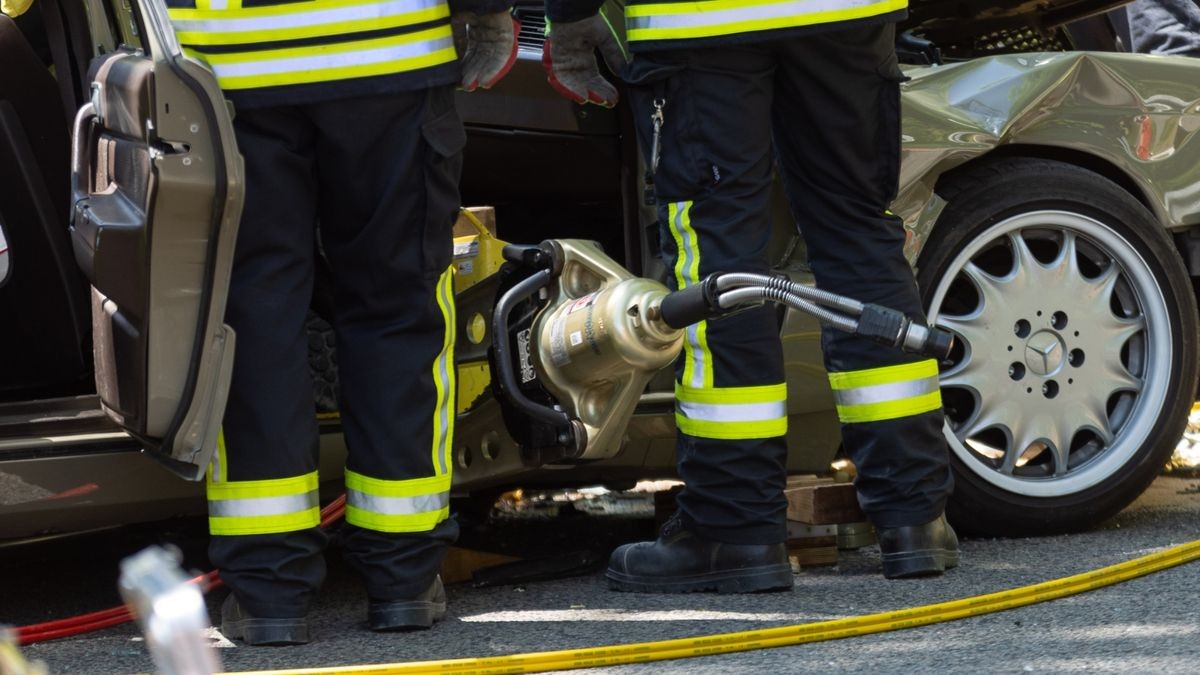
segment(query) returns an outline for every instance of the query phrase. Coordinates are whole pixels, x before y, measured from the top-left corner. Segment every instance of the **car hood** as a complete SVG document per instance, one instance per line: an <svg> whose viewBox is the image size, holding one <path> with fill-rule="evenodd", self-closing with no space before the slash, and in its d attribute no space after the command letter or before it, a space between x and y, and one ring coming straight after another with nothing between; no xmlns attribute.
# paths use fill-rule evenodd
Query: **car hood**
<svg viewBox="0 0 1200 675"><path fill-rule="evenodd" d="M901 30L910 31L937 44L965 44L985 35L998 32L1029 31L1035 36L1050 36L1055 29L1068 23L1106 12L1126 4L1130 0L910 0L908 16L899 26Z"/></svg>

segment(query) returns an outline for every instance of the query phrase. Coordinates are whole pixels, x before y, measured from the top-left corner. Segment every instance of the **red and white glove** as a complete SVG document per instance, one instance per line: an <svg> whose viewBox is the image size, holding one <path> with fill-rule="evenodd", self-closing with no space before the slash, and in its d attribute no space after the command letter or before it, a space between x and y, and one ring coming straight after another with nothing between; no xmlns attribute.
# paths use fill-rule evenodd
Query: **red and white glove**
<svg viewBox="0 0 1200 675"><path fill-rule="evenodd" d="M589 102L611 108L620 100L617 89L601 75L595 53L598 48L611 72L619 73L628 61L619 41L603 15L598 14L587 19L571 22L552 23L543 48L543 66L547 72L549 84L561 95L577 103L583 104Z"/></svg>
<svg viewBox="0 0 1200 675"><path fill-rule="evenodd" d="M517 37L520 27L519 22L507 11L479 15L473 12L457 12L451 17L455 43L460 59L462 70L461 89L470 92L478 88L489 89L502 79L517 61L518 47Z"/></svg>

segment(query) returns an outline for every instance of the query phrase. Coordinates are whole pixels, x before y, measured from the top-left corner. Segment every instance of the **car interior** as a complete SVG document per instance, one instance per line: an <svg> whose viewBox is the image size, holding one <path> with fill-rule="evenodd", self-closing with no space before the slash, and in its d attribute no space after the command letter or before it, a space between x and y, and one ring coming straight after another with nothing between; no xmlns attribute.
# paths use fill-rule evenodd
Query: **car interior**
<svg viewBox="0 0 1200 675"><path fill-rule="evenodd" d="M5 223L13 268L20 270L0 292L0 316L4 316L4 330L0 331L0 353L22 356L6 360L0 379L0 401L88 394L90 386L90 311L86 281L75 266L67 229L70 144L68 120L83 97L82 79L90 48L82 5L49 0L18 22L0 14L0 97L0 183L20 188L0 191L0 215ZM27 32L44 39L57 32L39 51L27 36ZM81 22L80 30L68 33L67 26ZM39 297L35 306L22 298ZM39 22L41 30L29 29Z"/></svg>

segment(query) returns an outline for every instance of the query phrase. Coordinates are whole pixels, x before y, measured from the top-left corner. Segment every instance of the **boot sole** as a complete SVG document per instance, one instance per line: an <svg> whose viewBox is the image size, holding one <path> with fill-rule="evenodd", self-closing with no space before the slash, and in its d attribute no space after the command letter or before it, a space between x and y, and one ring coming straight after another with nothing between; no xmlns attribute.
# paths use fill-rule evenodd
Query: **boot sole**
<svg viewBox="0 0 1200 675"><path fill-rule="evenodd" d="M311 641L307 621L301 620L248 618L235 621L222 621L221 632L227 637L240 640L251 646L281 646L307 644Z"/></svg>
<svg viewBox="0 0 1200 675"><path fill-rule="evenodd" d="M693 592L746 593L781 591L790 591L793 587L793 575L789 563L673 577L650 577L627 574L610 569L605 573L611 590L625 592L658 593L689 593Z"/></svg>
<svg viewBox="0 0 1200 675"><path fill-rule="evenodd" d="M409 602L393 602L382 608L368 609L368 620L371 630L379 632L397 632L428 629L437 621L441 620L446 614L446 602L411 601Z"/></svg>
<svg viewBox="0 0 1200 675"><path fill-rule="evenodd" d="M917 578L940 575L946 570L958 567L959 557L957 550L937 549L923 549L925 550L912 551L882 555L883 575L889 579Z"/></svg>

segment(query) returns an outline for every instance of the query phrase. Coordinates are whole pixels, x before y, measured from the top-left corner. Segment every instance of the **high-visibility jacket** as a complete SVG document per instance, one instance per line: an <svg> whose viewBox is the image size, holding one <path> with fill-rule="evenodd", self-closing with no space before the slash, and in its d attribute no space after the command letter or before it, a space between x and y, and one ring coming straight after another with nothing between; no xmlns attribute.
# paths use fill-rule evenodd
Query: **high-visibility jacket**
<svg viewBox="0 0 1200 675"><path fill-rule="evenodd" d="M458 79L457 59L450 22L451 8L447 0L167 0L169 16L185 53L210 66L229 99L241 107L308 103L346 97L411 90L451 83ZM454 0L455 10L501 11L508 6L505 0Z"/></svg>
<svg viewBox="0 0 1200 675"><path fill-rule="evenodd" d="M908 0L628 0L625 4L625 36L631 49L635 51L743 43L782 38L800 32L846 28L851 22L892 22L905 18ZM606 0L546 0L547 15L551 23L581 20L595 14Z"/></svg>

